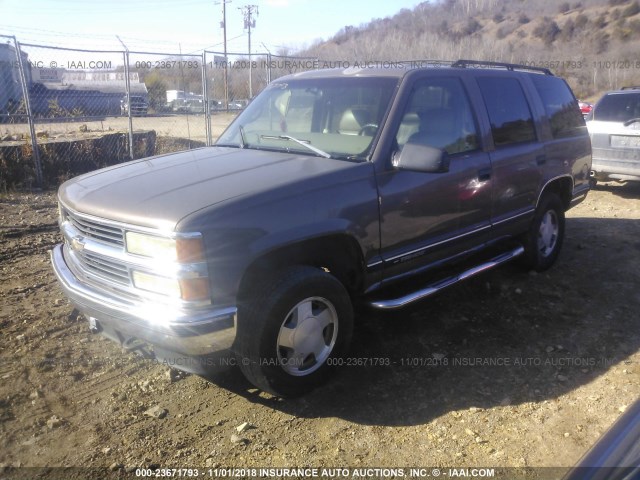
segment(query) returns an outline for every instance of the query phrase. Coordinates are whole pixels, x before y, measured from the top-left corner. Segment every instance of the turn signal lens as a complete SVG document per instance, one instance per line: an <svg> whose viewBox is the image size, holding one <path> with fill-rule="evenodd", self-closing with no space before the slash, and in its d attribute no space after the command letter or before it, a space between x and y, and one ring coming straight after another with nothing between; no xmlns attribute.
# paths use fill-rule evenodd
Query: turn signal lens
<svg viewBox="0 0 640 480"><path fill-rule="evenodd" d="M196 237L194 238L177 238L175 241L177 262L182 263L194 263L203 262L205 258L204 251L204 245L201 237Z"/></svg>
<svg viewBox="0 0 640 480"><path fill-rule="evenodd" d="M191 302L208 300L210 295L209 290L209 283L208 278L204 277L197 278L183 279L179 280L182 300Z"/></svg>

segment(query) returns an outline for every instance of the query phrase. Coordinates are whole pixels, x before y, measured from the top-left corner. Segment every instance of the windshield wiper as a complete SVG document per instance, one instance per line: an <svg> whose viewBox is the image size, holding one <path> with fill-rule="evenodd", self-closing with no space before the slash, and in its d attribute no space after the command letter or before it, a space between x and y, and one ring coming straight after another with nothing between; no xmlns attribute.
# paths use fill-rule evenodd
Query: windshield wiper
<svg viewBox="0 0 640 480"><path fill-rule="evenodd" d="M288 135L261 135L260 138L263 139L278 140L282 140L293 141L303 146L312 151L318 155L327 158L331 158L330 154L318 148L311 145L309 141L304 141Z"/></svg>

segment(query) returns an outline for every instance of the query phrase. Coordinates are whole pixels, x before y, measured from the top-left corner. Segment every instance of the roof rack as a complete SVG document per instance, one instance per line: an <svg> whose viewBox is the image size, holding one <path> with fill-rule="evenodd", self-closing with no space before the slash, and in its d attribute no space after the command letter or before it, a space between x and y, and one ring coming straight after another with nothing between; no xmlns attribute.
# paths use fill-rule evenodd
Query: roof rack
<svg viewBox="0 0 640 480"><path fill-rule="evenodd" d="M402 65L414 68L427 67L439 67L446 66L448 67L453 65L455 61L443 60L417 59L413 60L403 60L391 62L395 64Z"/></svg>
<svg viewBox="0 0 640 480"><path fill-rule="evenodd" d="M620 89L622 90L640 90L640 86L625 86Z"/></svg>
<svg viewBox="0 0 640 480"><path fill-rule="evenodd" d="M512 71L530 71L540 73L547 75L554 76L552 72L547 68L508 63L487 61L469 60L460 59L450 66L460 68L477 67L503 68Z"/></svg>

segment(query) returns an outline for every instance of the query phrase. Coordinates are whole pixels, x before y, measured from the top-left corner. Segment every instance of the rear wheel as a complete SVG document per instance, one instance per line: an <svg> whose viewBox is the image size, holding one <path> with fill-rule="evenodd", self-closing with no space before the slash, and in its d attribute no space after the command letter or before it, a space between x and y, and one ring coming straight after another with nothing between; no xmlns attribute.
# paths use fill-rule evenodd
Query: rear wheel
<svg viewBox="0 0 640 480"><path fill-rule="evenodd" d="M563 243L565 226L564 207L559 197L554 194L546 194L540 201L529 231L524 238L525 251L523 260L526 267L537 271L544 271L551 267L557 259Z"/></svg>
<svg viewBox="0 0 640 480"><path fill-rule="evenodd" d="M344 286L332 275L314 267L298 266L286 269L276 276L253 286L255 290L265 288L240 307L238 317L238 352L240 368L249 381L262 390L281 396L295 396L308 392L324 382L330 374L336 358L346 351L351 338L353 326L353 313L350 298Z"/></svg>

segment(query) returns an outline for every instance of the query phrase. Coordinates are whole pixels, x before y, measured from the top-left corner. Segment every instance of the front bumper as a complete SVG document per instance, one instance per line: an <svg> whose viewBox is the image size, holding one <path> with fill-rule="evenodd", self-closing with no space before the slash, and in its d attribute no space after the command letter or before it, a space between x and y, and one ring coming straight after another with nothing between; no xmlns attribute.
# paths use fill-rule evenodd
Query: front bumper
<svg viewBox="0 0 640 480"><path fill-rule="evenodd" d="M176 354L193 357L206 356L230 350L235 340L237 310L235 306L220 308L195 309L191 311L180 309L173 310L164 305L136 302L93 287L77 278L67 264L63 245L57 245L51 252L51 259L56 276L64 292L78 310L98 325L102 334L124 346L136 340L152 345L160 353L162 358Z"/></svg>

